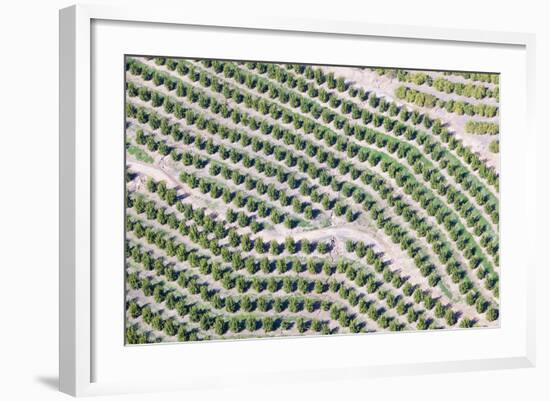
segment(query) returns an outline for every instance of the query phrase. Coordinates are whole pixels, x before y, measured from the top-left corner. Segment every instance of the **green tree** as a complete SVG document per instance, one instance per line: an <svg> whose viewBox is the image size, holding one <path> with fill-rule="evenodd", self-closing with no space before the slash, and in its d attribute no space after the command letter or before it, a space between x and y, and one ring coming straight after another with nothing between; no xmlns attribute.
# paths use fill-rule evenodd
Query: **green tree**
<svg viewBox="0 0 550 401"><path fill-rule="evenodd" d="M132 318L136 318L140 316L141 312L140 306L136 304L138 303L132 302L130 302L128 306L128 312Z"/></svg>
<svg viewBox="0 0 550 401"><path fill-rule="evenodd" d="M289 229L293 228L295 224L294 221L294 219L290 216L287 215L284 220L285 227Z"/></svg>
<svg viewBox="0 0 550 401"><path fill-rule="evenodd" d="M450 308L446 311L445 315L445 319L448 325L450 326L454 326L457 322L457 318L455 312L451 309Z"/></svg>
<svg viewBox="0 0 550 401"><path fill-rule="evenodd" d="M245 326L246 328L249 332L253 332L256 331L257 326L257 322L255 317L251 316L249 316L246 320Z"/></svg>
<svg viewBox="0 0 550 401"><path fill-rule="evenodd" d="M228 208L225 213L225 219L226 219L228 223L234 223L237 219L237 213L236 213L232 210L234 209Z"/></svg>
<svg viewBox="0 0 550 401"><path fill-rule="evenodd" d="M175 336L177 332L177 325L174 321L173 319L169 319L165 321L163 331L164 329L164 333L168 336Z"/></svg>
<svg viewBox="0 0 550 401"><path fill-rule="evenodd" d="M266 317L262 319L262 326L264 330L266 333L270 332L274 330L274 322L272 318L270 317Z"/></svg>
<svg viewBox="0 0 550 401"><path fill-rule="evenodd" d="M217 335L224 335L227 330L227 324L224 319L223 317L219 316L215 318L214 325L214 329Z"/></svg>
<svg viewBox="0 0 550 401"><path fill-rule="evenodd" d="M279 244L278 243L276 240L272 240L271 242L270 240L270 246L269 250L272 255L278 255L280 252Z"/></svg>
<svg viewBox="0 0 550 401"><path fill-rule="evenodd" d="M353 209L348 208L345 213L346 221L351 222L355 219L355 216L352 210Z"/></svg>
<svg viewBox="0 0 550 401"><path fill-rule="evenodd" d="M306 324L304 320L304 318L300 317L296 319L296 327L299 333L304 333L307 329Z"/></svg>
<svg viewBox="0 0 550 401"><path fill-rule="evenodd" d="M323 242L318 242L317 245L317 251L322 254L326 254L329 250L329 246L327 243Z"/></svg>
<svg viewBox="0 0 550 401"><path fill-rule="evenodd" d="M296 252L296 244L293 238L291 237L287 237L285 240L285 248L288 253L293 254Z"/></svg>
<svg viewBox="0 0 550 401"><path fill-rule="evenodd" d="M241 324L240 319L236 317L232 317L229 322L229 328L231 332L236 333L240 332L241 328Z"/></svg>
<svg viewBox="0 0 550 401"><path fill-rule="evenodd" d="M496 308L492 306L489 306L487 309L486 313L486 317L488 321L494 321L498 319L499 315L499 310Z"/></svg>

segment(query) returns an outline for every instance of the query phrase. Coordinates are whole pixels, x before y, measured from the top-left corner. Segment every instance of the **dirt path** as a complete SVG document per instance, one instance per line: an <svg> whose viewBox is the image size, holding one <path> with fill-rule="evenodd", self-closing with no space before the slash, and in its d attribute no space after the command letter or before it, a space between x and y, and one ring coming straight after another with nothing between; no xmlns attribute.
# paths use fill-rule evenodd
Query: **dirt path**
<svg viewBox="0 0 550 401"><path fill-rule="evenodd" d="M168 180L167 187L170 188L181 188L181 184L174 177L174 176L167 171L161 166L157 167L128 157L126 164L127 168L132 171L139 172L154 179L158 181L163 181Z"/></svg>

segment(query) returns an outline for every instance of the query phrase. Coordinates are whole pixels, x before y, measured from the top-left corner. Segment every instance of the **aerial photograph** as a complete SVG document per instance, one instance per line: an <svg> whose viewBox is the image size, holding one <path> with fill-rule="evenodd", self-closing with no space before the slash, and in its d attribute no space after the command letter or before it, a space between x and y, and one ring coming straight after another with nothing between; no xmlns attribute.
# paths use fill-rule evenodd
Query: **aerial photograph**
<svg viewBox="0 0 550 401"><path fill-rule="evenodd" d="M499 73L423 70L368 66L344 66L128 55L125 59L125 344L132 344L356 334L434 330L463 330L499 327Z"/></svg>

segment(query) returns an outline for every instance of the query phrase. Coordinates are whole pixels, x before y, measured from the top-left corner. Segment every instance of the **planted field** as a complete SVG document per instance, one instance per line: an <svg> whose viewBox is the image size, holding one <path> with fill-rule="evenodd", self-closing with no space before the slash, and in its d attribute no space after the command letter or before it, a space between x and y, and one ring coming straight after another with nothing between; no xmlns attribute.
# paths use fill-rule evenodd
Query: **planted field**
<svg viewBox="0 0 550 401"><path fill-rule="evenodd" d="M127 344L222 339L482 327L496 327L499 323L499 244L498 75L227 61L138 57L126 58L126 340Z"/></svg>

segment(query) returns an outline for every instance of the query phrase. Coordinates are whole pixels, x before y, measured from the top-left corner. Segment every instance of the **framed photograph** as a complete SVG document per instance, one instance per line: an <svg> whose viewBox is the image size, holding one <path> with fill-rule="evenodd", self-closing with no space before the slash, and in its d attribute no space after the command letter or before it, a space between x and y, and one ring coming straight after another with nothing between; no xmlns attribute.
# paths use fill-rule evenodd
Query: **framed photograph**
<svg viewBox="0 0 550 401"><path fill-rule="evenodd" d="M184 15L173 10L74 6L60 11L60 390L74 395L163 390L195 390L221 386L351 378L358 380L384 375L528 367L534 365L534 249L536 180L533 141L534 36L527 34L376 25L366 23L266 18L243 19L236 15Z"/></svg>

